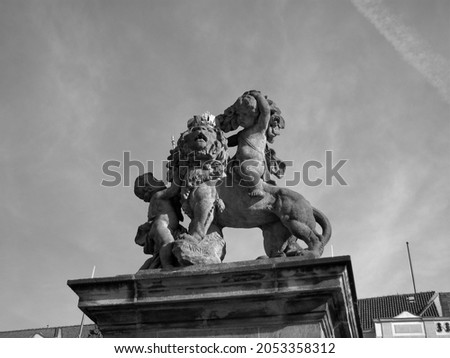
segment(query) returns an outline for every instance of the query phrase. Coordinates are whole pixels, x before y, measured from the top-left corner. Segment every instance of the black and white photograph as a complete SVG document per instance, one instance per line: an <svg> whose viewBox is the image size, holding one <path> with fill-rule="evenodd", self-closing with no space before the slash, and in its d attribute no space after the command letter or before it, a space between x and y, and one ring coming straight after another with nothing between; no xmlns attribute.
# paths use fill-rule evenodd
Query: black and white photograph
<svg viewBox="0 0 450 358"><path fill-rule="evenodd" d="M339 352L339 338L450 338L450 0L0 0L0 338L146 338L146 349L121 348L114 353L154 354L155 358L173 354L245 356ZM194 344L177 349L157 343L187 338Z"/></svg>

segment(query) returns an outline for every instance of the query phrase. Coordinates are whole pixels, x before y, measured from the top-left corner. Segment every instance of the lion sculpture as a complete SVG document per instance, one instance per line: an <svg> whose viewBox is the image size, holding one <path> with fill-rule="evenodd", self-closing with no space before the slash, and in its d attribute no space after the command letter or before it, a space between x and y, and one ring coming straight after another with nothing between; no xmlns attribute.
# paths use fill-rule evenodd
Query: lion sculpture
<svg viewBox="0 0 450 358"><path fill-rule="evenodd" d="M232 106L222 115L215 117L207 113L201 116L195 116L189 120L187 130L181 134L176 147L170 152L168 178L171 183L171 192L176 194L177 202L175 206L181 205L182 209L191 219L187 233L177 233L174 239L172 252L181 266L192 264L221 262L225 254L225 245L222 232L223 227L244 228L261 228L265 252L268 257L293 256L302 256L306 258L317 258L321 256L325 247L331 236L331 224L323 213L312 206L302 195L289 189L276 186L269 178L266 172L262 177L262 195L254 196L248 195L248 188L240 184L240 178L235 173L229 160L227 139L222 128L228 131L236 129L236 125L233 121ZM268 126L266 135L270 144L284 125L284 120L280 115L280 111L272 101L268 100L272 117ZM316 231L316 222L321 226L321 233ZM304 249L296 240L301 240L306 244ZM270 149L272 157L274 152ZM267 167L272 167L268 162Z"/></svg>

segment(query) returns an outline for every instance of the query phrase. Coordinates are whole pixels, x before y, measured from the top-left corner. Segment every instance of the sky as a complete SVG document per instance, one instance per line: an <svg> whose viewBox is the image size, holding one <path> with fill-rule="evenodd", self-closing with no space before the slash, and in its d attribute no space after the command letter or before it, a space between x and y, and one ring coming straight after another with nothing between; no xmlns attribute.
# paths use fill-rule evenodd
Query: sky
<svg viewBox="0 0 450 358"><path fill-rule="evenodd" d="M172 139L185 130L188 118L206 111L219 115L246 90L258 89L275 101L286 121L286 127L272 145L280 158L294 162L277 185L284 186L310 159L325 163L326 151L332 151L334 166L341 160L347 160L339 171L347 185L334 181L311 187L302 181L289 187L300 193L329 217L334 231L323 257L351 255L357 294L361 298L413 292L406 242L409 242L417 291L450 291L450 205L450 159L450 2L446 0L248 0L244 1L196 0L185 1L165 0L70 0L64 1L0 0L0 308L0 331L79 324L82 312L77 308L78 296L66 285L68 279L89 278L94 266L96 278L135 273L147 258L133 240L138 226L146 221L147 205L134 196L132 184L139 173L136 167L126 168L125 151L133 161L154 161L155 175L162 178L161 162L168 156ZM226 262L252 260L264 253L260 229L228 229L223 230L227 244ZM121 184L111 187L100 184L112 178L101 171L105 161L120 161ZM309 172L311 179L327 177L324 168Z"/></svg>

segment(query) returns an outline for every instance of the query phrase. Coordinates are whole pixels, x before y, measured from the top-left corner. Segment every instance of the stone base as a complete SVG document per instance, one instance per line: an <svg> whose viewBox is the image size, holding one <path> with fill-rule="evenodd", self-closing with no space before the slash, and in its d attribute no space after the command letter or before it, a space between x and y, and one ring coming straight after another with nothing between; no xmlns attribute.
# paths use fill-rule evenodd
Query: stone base
<svg viewBox="0 0 450 358"><path fill-rule="evenodd" d="M133 275L125 275L107 278L69 280L68 284L79 296L79 308L97 324L105 337L266 337L270 338L283 337L295 338L312 337L362 337L356 304L356 294L349 256L304 261L297 257L268 259L222 264L191 266L168 271L160 270L145 270Z"/></svg>

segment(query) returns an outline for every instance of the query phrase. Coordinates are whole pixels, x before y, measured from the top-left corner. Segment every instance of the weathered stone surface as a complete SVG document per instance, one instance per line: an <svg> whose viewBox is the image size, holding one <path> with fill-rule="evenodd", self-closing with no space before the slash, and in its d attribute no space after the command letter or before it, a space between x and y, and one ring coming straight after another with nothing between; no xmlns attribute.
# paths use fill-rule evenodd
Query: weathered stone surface
<svg viewBox="0 0 450 358"><path fill-rule="evenodd" d="M144 247L144 253L154 255L140 269L170 268L177 266L218 262L217 257L223 258L216 245L219 241L212 241L213 246L210 250L203 244L207 235L222 235L223 227L246 228L261 228L264 248L267 257L298 256L306 259L319 258L331 236L331 225L326 215L312 206L302 195L289 189L277 186L270 176L283 177L285 165L269 145L286 125L280 110L273 101L258 91L252 90L246 92L221 114L216 117L208 112L188 119L186 131L182 132L176 144L173 138L173 147L168 158L168 175L169 187L149 173L139 176L135 183L135 194L141 199L149 203L147 222L139 226L135 242ZM191 218L187 235L179 236L186 231L180 223L183 219L181 209ZM234 156L230 159L229 147L237 147ZM239 129L238 133L226 137L225 133ZM303 248L296 244L299 239L307 246ZM322 230L316 230L317 223Z"/></svg>
<svg viewBox="0 0 450 358"><path fill-rule="evenodd" d="M225 241L222 236L217 233L213 232L199 241L191 237L178 240L174 242L172 252L178 261L182 266L195 265L216 264L221 263L225 255Z"/></svg>
<svg viewBox="0 0 450 358"><path fill-rule="evenodd" d="M325 259L301 260L297 257L266 259L225 264L189 266L172 270L145 270L133 275L125 275L107 278L72 280L67 283L79 296L79 308L98 325L105 337L338 337L361 337L361 332L356 306L356 296L350 258L345 256Z"/></svg>

